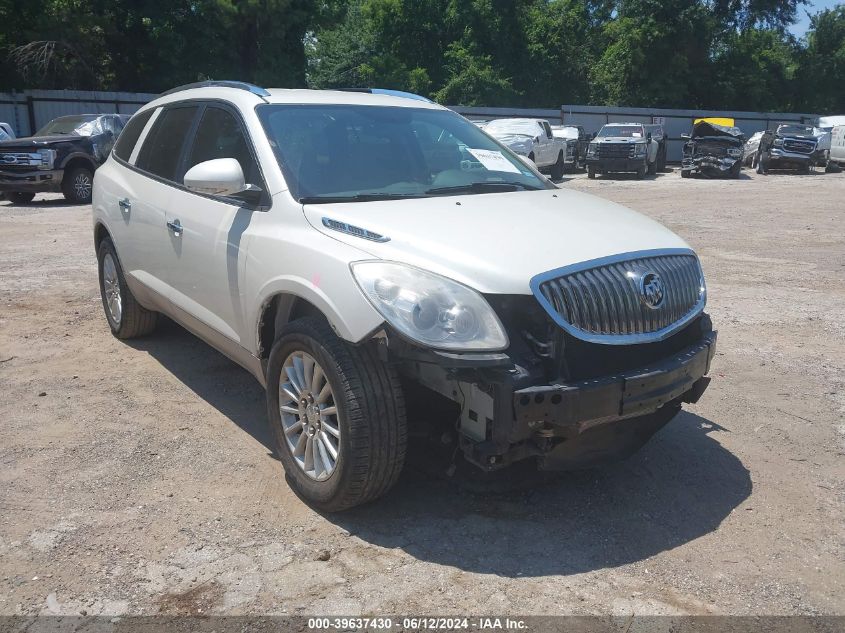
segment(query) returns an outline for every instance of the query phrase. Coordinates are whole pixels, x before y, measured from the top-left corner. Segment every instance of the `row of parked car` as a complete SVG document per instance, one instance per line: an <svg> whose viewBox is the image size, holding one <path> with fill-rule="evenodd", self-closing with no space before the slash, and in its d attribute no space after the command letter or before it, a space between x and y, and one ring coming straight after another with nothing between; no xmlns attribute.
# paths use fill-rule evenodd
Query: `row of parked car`
<svg viewBox="0 0 845 633"><path fill-rule="evenodd" d="M87 203L91 201L94 172L106 159L130 115L112 114L82 114L56 118L31 137L16 139L10 125L0 122L0 194L19 204L30 202L37 192L61 192L73 203ZM547 119L509 118L475 124L555 180L561 178L563 173L585 168L590 178L606 173L633 172L640 178L666 169L667 139L662 126L637 123L609 123L592 135L579 125L552 126ZM784 123L771 130L757 132L747 139L739 128L718 121L704 119L696 121L684 144L681 177L694 175L738 177L743 164L765 174L770 169L792 169L805 174L816 165L833 172L845 163L845 121L822 120L819 127Z"/></svg>
<svg viewBox="0 0 845 633"><path fill-rule="evenodd" d="M586 168L589 178L606 173L633 172L640 178L666 169L667 140L662 126L637 123L609 123L592 135L579 125L553 126L546 120L515 118L476 123L488 133L555 179L567 171ZM684 140L681 174L684 178L694 175L738 177L743 165L757 169L761 173L767 173L768 169L790 169L806 174L814 166L824 167L829 171L838 170L840 164L845 164L845 125L820 127L784 123L771 130L757 132L747 139L740 129L732 125L732 121L702 119L696 121L690 134L683 135Z"/></svg>

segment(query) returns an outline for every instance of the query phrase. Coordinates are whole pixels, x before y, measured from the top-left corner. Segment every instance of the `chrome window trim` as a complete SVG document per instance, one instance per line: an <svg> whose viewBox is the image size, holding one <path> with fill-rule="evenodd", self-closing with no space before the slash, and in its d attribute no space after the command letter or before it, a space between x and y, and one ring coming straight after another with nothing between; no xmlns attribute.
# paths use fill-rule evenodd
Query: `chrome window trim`
<svg viewBox="0 0 845 633"><path fill-rule="evenodd" d="M706 304L707 292L703 272L699 258L692 249L674 248L670 249L657 249L629 252L585 261L538 274L531 278L530 285L532 293L552 320L573 337L587 342L610 345L625 345L649 343L664 340L685 326L701 314ZM685 316L668 326L650 333L622 334L594 334L577 328L564 319L542 293L540 285L553 279L574 273L612 264L644 258L674 255L690 255L696 258L701 272L701 290L699 300Z"/></svg>

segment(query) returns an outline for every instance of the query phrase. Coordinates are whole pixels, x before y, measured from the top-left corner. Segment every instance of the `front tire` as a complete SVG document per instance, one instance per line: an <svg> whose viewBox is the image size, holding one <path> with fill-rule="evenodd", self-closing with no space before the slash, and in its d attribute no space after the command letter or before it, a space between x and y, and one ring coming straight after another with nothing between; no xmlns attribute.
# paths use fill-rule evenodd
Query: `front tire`
<svg viewBox="0 0 845 633"><path fill-rule="evenodd" d="M380 360L372 344L353 346L338 338L324 320L304 317L288 324L274 344L270 354L267 376L267 397L268 415L276 442L276 449L292 488L303 500L319 509L330 512L342 511L373 500L385 494L396 482L404 464L407 436L404 402L398 375L394 369Z"/></svg>
<svg viewBox="0 0 845 633"><path fill-rule="evenodd" d="M645 177L647 169L645 165L642 165L644 166L640 166L637 170L636 175L637 180L641 180Z"/></svg>
<svg viewBox="0 0 845 633"><path fill-rule="evenodd" d="M147 335L155 329L158 313L144 309L134 297L128 287L114 247L110 239L106 238L100 244L98 251L98 273L102 302L109 326L114 336L119 339L129 339Z"/></svg>
<svg viewBox="0 0 845 633"><path fill-rule="evenodd" d="M30 192L7 192L6 195L11 202L16 205L23 204L27 204L33 201L36 193Z"/></svg>
<svg viewBox="0 0 845 633"><path fill-rule="evenodd" d="M70 202L77 204L86 204L90 203L92 199L93 183L93 174L92 170L86 167L77 167L71 169L65 173L62 183L62 191L65 198Z"/></svg>
<svg viewBox="0 0 845 633"><path fill-rule="evenodd" d="M587 170L587 174L589 179L595 179L596 175L596 171L594 167L588 165Z"/></svg>
<svg viewBox="0 0 845 633"><path fill-rule="evenodd" d="M562 151L558 156L556 163L551 167L550 174L552 180L558 180L562 178L564 169L564 161Z"/></svg>

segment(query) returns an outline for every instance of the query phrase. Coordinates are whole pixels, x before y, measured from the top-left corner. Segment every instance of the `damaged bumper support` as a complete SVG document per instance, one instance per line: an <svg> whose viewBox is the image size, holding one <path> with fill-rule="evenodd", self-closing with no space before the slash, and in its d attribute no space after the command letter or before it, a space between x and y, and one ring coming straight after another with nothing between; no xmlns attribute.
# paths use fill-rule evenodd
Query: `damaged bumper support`
<svg viewBox="0 0 845 633"><path fill-rule="evenodd" d="M494 470L526 458L537 457L539 469L562 470L584 468L624 458L637 450L658 430L676 415L682 402L695 403L711 382L707 375L716 345L716 331L706 331L696 343L659 361L642 367L588 380L525 386L537 380L503 354L490 355L483 367L457 366L445 367L429 363L405 364L405 371L423 384L461 404L460 431L461 447L466 458L484 470ZM441 362L447 366L456 360L445 355Z"/></svg>
<svg viewBox="0 0 845 633"><path fill-rule="evenodd" d="M700 173L708 175L727 175L732 173L737 170L737 167L741 159L727 156L720 157L708 155L691 158L685 157L682 162L682 169L694 173Z"/></svg>

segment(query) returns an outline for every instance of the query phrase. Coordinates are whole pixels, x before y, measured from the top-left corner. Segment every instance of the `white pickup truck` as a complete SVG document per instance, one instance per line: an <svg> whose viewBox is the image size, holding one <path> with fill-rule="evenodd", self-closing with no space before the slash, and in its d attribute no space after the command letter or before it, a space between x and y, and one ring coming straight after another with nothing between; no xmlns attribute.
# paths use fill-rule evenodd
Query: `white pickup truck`
<svg viewBox="0 0 845 633"><path fill-rule="evenodd" d="M565 167L566 145L566 139L555 137L548 121L540 119L518 118L510 119L498 119L491 121L483 128L485 132L506 146L517 154L529 158L541 171L549 173L552 179L561 179Z"/></svg>

